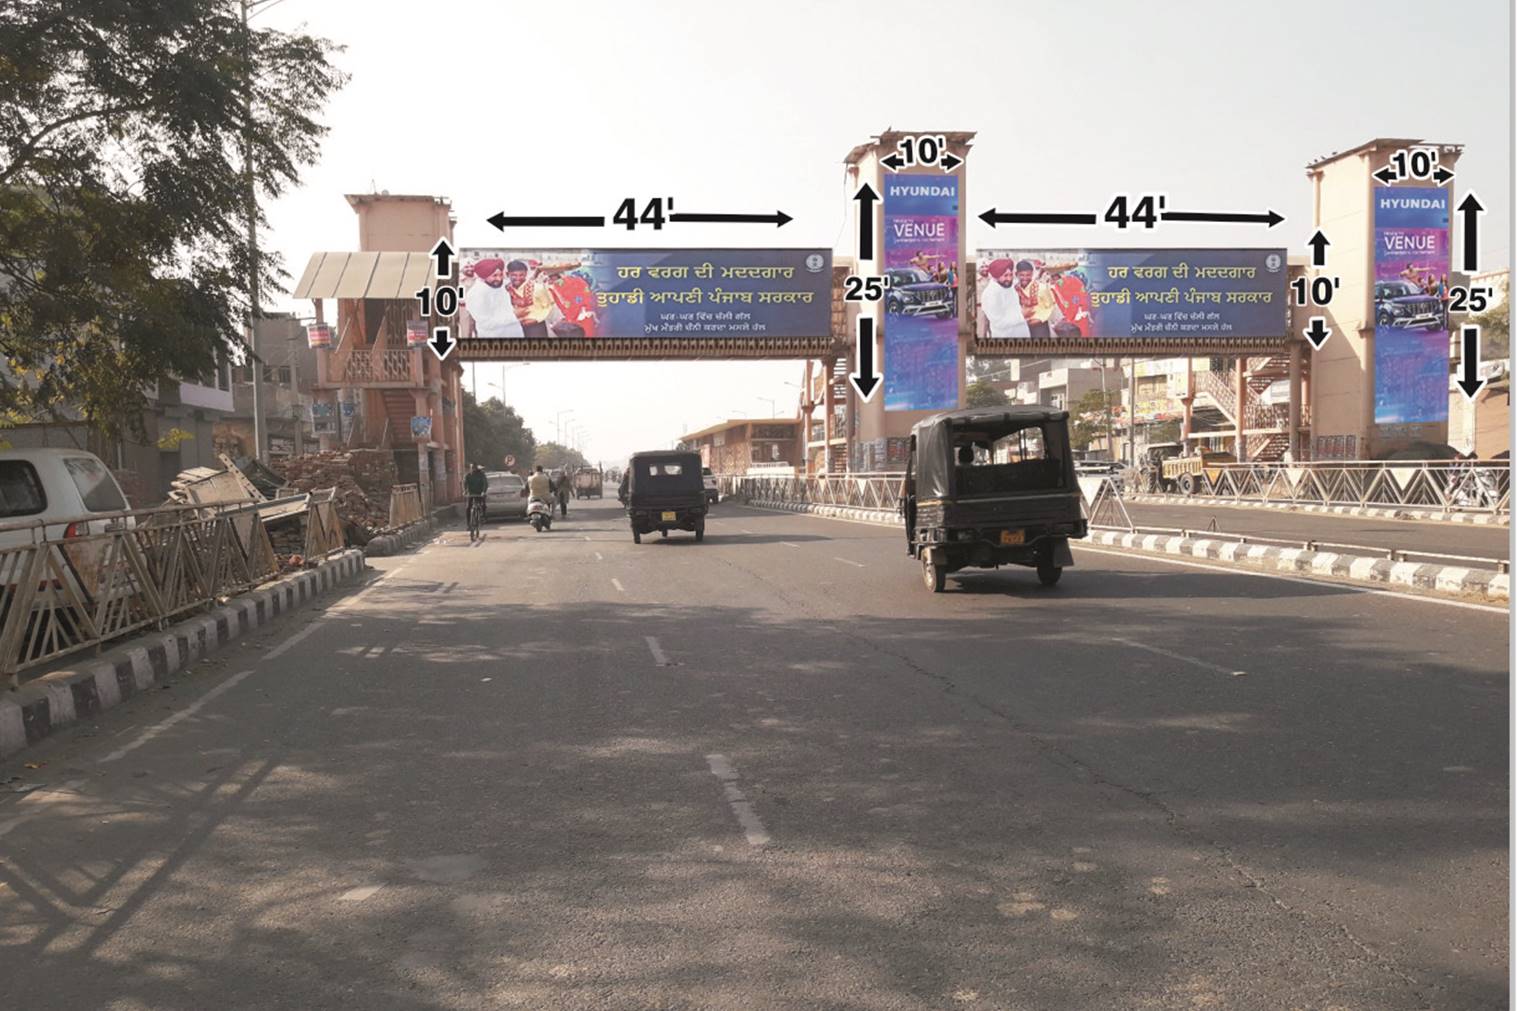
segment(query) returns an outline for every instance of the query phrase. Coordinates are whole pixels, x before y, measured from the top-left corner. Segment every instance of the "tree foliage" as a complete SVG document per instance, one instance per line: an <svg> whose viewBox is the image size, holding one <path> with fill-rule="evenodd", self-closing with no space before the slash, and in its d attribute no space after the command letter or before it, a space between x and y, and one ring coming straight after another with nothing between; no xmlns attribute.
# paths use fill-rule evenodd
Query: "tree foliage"
<svg viewBox="0 0 1517 1011"><path fill-rule="evenodd" d="M1082 396L1071 408L1071 443L1074 449L1085 450L1098 443L1101 449L1106 449L1111 428L1111 409L1121 404L1121 391L1109 391L1105 393L1098 389L1092 389Z"/></svg>
<svg viewBox="0 0 1517 1011"><path fill-rule="evenodd" d="M1482 356L1486 359L1496 359L1508 357L1510 353L1510 289L1509 280L1500 283L1500 291L1494 294L1493 304L1483 312L1469 317L1468 322L1481 327Z"/></svg>
<svg viewBox="0 0 1517 1011"><path fill-rule="evenodd" d="M495 397L480 404L469 391L464 390L463 427L464 445L470 464L477 462L489 470L505 468L505 458L509 455L515 458L515 469L525 468L535 457L537 450L534 434L512 408Z"/></svg>
<svg viewBox="0 0 1517 1011"><path fill-rule="evenodd" d="M301 168L316 161L325 129L314 117L346 77L328 61L335 48L324 39L243 25L237 5L226 0L12 0L0 5L0 354L8 367L0 378L0 410L11 423L71 417L111 432L137 427L145 401L162 381L208 376L244 324L249 268L245 147L252 152L257 193L271 199L297 182ZM271 290L284 274L275 257L260 259L261 286Z"/></svg>
<svg viewBox="0 0 1517 1011"><path fill-rule="evenodd" d="M1005 393L988 382L982 381L974 381L967 386L965 392L965 402L967 407L1007 406L1011 402Z"/></svg>
<svg viewBox="0 0 1517 1011"><path fill-rule="evenodd" d="M556 470L566 466L572 469L590 465L587 459L577 450L552 441L537 447L534 464L542 466L546 470Z"/></svg>

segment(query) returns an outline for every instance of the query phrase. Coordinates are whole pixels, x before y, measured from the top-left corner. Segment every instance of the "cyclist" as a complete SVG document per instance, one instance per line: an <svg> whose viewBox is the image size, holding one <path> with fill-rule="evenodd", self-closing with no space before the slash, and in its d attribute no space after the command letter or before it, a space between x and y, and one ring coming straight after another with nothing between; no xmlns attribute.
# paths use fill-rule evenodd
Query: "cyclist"
<svg viewBox="0 0 1517 1011"><path fill-rule="evenodd" d="M464 488L467 498L467 521L471 540L482 525L485 510L485 497L489 481L482 466L476 462L464 479Z"/></svg>

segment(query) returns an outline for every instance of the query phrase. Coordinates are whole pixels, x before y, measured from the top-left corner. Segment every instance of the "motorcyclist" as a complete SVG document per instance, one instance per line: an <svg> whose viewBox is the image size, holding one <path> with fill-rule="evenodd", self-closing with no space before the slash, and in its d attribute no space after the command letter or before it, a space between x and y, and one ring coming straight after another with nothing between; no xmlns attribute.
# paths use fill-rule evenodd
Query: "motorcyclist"
<svg viewBox="0 0 1517 1011"><path fill-rule="evenodd" d="M551 506L553 500L553 482L541 465L537 465L527 481L529 500L538 499Z"/></svg>

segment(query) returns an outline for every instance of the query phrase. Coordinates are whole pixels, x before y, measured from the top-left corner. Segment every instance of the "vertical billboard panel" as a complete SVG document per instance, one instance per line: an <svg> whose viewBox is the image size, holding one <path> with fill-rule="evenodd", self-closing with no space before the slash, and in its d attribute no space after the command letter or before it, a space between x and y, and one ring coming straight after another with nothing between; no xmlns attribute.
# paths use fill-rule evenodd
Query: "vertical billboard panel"
<svg viewBox="0 0 1517 1011"><path fill-rule="evenodd" d="M884 264L889 283L885 296L884 344L885 406L886 411L940 410L957 408L959 397L957 299L959 286L958 237L959 190L957 177L916 174L887 174L884 185Z"/></svg>
<svg viewBox="0 0 1517 1011"><path fill-rule="evenodd" d="M1374 377L1374 420L1376 424L1446 422L1448 418L1449 345L1447 307L1449 256L1449 196L1444 188L1376 188L1374 220L1375 241L1373 307L1375 323Z"/></svg>

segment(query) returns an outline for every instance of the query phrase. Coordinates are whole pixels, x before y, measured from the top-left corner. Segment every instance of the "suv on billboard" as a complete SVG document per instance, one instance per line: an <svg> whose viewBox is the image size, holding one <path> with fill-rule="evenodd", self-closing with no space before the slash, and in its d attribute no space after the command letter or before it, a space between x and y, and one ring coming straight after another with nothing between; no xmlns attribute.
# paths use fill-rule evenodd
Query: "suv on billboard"
<svg viewBox="0 0 1517 1011"><path fill-rule="evenodd" d="M945 317L953 313L952 294L949 285L932 280L926 272L916 267L891 268L887 272L889 283L886 295L886 313L901 315L930 315Z"/></svg>
<svg viewBox="0 0 1517 1011"><path fill-rule="evenodd" d="M1414 329L1435 329L1442 326L1442 304L1438 297L1424 293L1412 283L1402 280L1389 280L1375 282L1376 326Z"/></svg>

